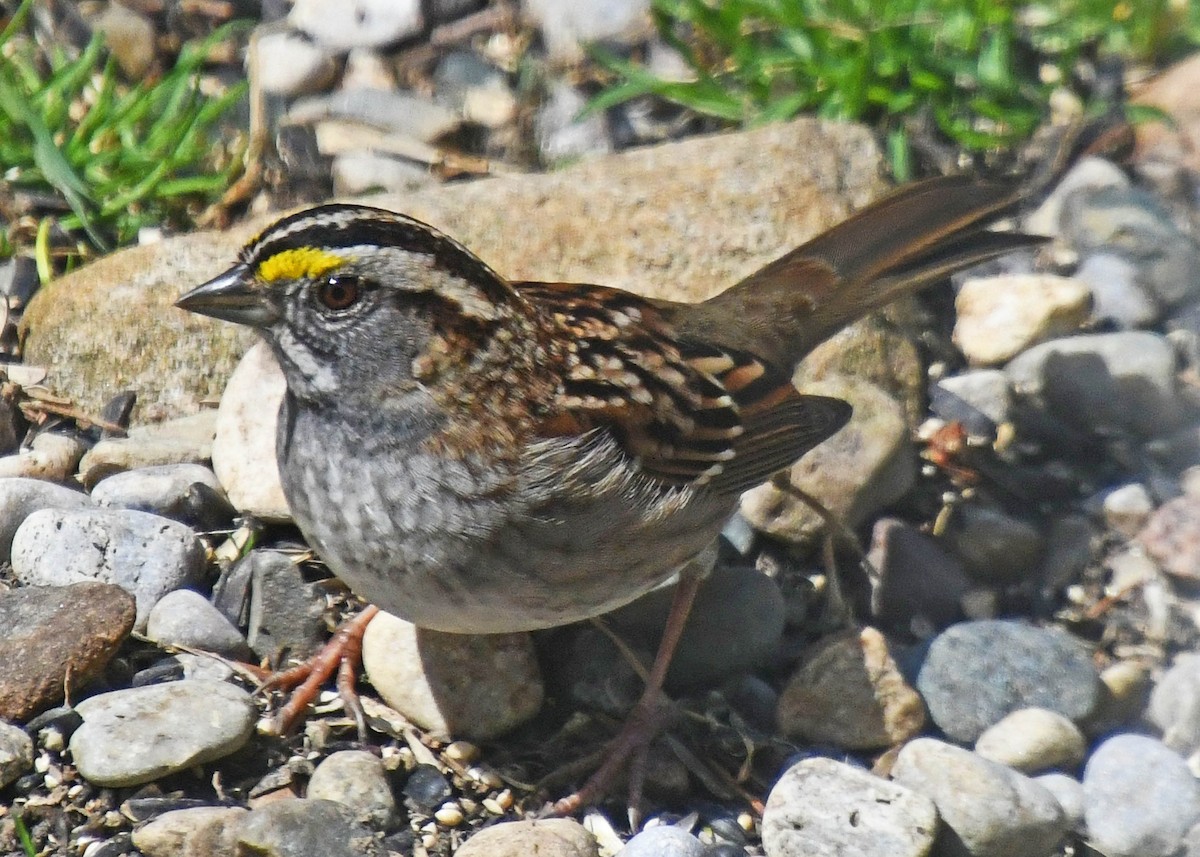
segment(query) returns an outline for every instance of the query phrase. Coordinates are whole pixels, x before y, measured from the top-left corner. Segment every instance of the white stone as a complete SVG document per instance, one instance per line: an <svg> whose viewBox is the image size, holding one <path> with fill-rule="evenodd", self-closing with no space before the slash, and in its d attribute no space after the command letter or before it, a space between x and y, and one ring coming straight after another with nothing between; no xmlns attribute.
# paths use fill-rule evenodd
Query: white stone
<svg viewBox="0 0 1200 857"><path fill-rule="evenodd" d="M1090 292L1086 286L1072 279L1048 274L1016 274L967 279L962 285L956 299L957 319L953 335L955 343L973 365L995 365L1005 362L1037 342L1076 331L1086 321L1090 308Z"/></svg>

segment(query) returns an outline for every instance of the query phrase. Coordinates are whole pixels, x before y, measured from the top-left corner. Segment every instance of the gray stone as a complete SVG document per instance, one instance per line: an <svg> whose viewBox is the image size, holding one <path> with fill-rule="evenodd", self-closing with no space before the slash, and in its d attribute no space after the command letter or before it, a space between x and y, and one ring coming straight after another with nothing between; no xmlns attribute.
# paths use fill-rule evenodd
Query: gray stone
<svg viewBox="0 0 1200 857"><path fill-rule="evenodd" d="M107 477L123 471L152 466L183 463L204 464L211 458L217 415L214 410L206 410L189 416L131 428L125 438L104 438L85 454L79 465L79 475L85 486L91 488Z"/></svg>
<svg viewBox="0 0 1200 857"><path fill-rule="evenodd" d="M962 422L971 436L978 437L994 437L997 426L1009 422L1011 418L1011 401L1007 377L1000 369L979 369L944 378L932 388L930 406L935 414L945 420Z"/></svg>
<svg viewBox="0 0 1200 857"><path fill-rule="evenodd" d="M598 848L594 837L579 823L571 819L542 819L501 823L478 830L456 852L455 857L529 857L534 854L540 857L598 857Z"/></svg>
<svg viewBox="0 0 1200 857"><path fill-rule="evenodd" d="M1161 731L1163 744L1177 752L1189 756L1200 749L1200 652L1183 652L1176 656L1170 667L1158 679L1150 695L1149 704L1146 714L1148 720Z"/></svg>
<svg viewBox="0 0 1200 857"><path fill-rule="evenodd" d="M876 776L859 768L825 758L803 760L787 770L772 789L767 799L761 826L763 845L768 857L840 857L845 854L860 857L925 857L932 847L938 826L937 811L930 799L897 783Z"/></svg>
<svg viewBox="0 0 1200 857"><path fill-rule="evenodd" d="M0 478L0 562L8 562L11 557L11 548L13 537L19 527L32 512L45 509L72 509L89 507L94 505L87 495L63 486L35 479L23 478Z"/></svg>
<svg viewBox="0 0 1200 857"><path fill-rule="evenodd" d="M238 854L253 854L257 857L385 857L386 852L368 827L355 822L353 810L333 801L298 799L273 802L253 810L239 823L237 831Z"/></svg>
<svg viewBox="0 0 1200 857"><path fill-rule="evenodd" d="M331 169L334 185L334 194L339 196L381 191L396 193L410 192L433 183L436 179L427 167L408 160L370 151L351 151L335 155Z"/></svg>
<svg viewBox="0 0 1200 857"><path fill-rule="evenodd" d="M206 564L205 550L192 530L180 523L148 513L129 510L93 509L69 510L43 509L30 515L18 529L12 542L12 566L18 579L29 585L64 585L89 580L114 583L134 595L137 602L137 628L144 628L152 606L166 593L201 581Z"/></svg>
<svg viewBox="0 0 1200 857"><path fill-rule="evenodd" d="M1085 285L1072 279L1049 274L1007 274L968 279L961 285L955 301L956 319L953 335L954 342L973 365L989 366L1004 363L1035 343L1076 331L1088 318L1090 307L1090 293Z"/></svg>
<svg viewBox="0 0 1200 857"><path fill-rule="evenodd" d="M1133 329L1149 327L1159 318L1161 311L1155 300L1142 289L1138 282L1138 267L1132 262L1114 253L1100 252L1087 256L1074 274L1075 279L1087 286L1092 296L1092 317L1099 321L1109 322L1121 329Z"/></svg>
<svg viewBox="0 0 1200 857"><path fill-rule="evenodd" d="M1041 708L1025 708L1012 712L983 732L975 744L975 752L985 758L1027 774L1034 774L1051 770L1074 771L1083 761L1087 748L1087 742L1081 730L1070 720L1057 712Z"/></svg>
<svg viewBox="0 0 1200 857"><path fill-rule="evenodd" d="M239 750L252 736L257 713L249 694L231 684L201 680L186 680L110 692L84 700L75 707L84 722L71 736L70 749L81 776L95 785L117 787L139 785L197 765L224 757Z"/></svg>
<svg viewBox="0 0 1200 857"><path fill-rule="evenodd" d="M850 422L835 435L808 453L787 472L791 484L817 499L844 524L853 529L882 508L902 497L916 480L916 463L902 406L893 397L872 383L855 379L830 378L823 382L805 386L805 392L842 398L855 408ZM747 491L741 498L741 513L759 530L790 543L809 544L825 529L823 519L807 504L769 483Z"/></svg>
<svg viewBox="0 0 1200 857"><path fill-rule="evenodd" d="M257 85L265 92L289 97L322 91L334 81L339 67L329 49L294 32L283 30L260 31L250 43L251 57L249 61L255 73Z"/></svg>
<svg viewBox="0 0 1200 857"><path fill-rule="evenodd" d="M0 594L0 685L0 717L23 722L62 701L65 694L74 694L98 677L133 628L135 613L134 599L121 588L106 583L86 582L64 587L48 586L22 587Z"/></svg>
<svg viewBox="0 0 1200 857"><path fill-rule="evenodd" d="M580 116L587 102L586 98L568 83L554 80L534 119L534 133L542 160L549 165L559 165L587 157L611 152L614 148L603 113L592 113Z"/></svg>
<svg viewBox="0 0 1200 857"><path fill-rule="evenodd" d="M1184 759L1156 740L1145 736L1126 734L1109 738L1094 751L1085 769L1083 780L1087 834L1094 847L1108 857L1168 857L1175 854L1188 830L1200 819L1200 786Z"/></svg>
<svg viewBox="0 0 1200 857"><path fill-rule="evenodd" d="M1073 166L1055 187L1053 191L1034 212L1025 218L1022 228L1035 234L1054 236L1060 233L1063 204L1067 197L1081 189L1126 188L1130 183L1128 176L1116 165L1097 157L1085 157Z"/></svg>
<svg viewBox="0 0 1200 857"><path fill-rule="evenodd" d="M711 849L686 830L672 825L658 825L645 829L630 839L620 853L624 857L710 857Z"/></svg>
<svg viewBox="0 0 1200 857"><path fill-rule="evenodd" d="M1094 189L1082 189L1068 196L1064 204L1062 221L1064 237L1082 254L1097 250L1122 254L1137 265L1139 285L1161 305L1169 309L1196 299L1200 277L1200 250L1190 236L1177 226L1163 203L1149 191L1132 187L1105 187Z"/></svg>
<svg viewBox="0 0 1200 857"><path fill-rule="evenodd" d="M0 721L0 790L4 789L33 768L33 741L24 730L16 726Z"/></svg>
<svg viewBox="0 0 1200 857"><path fill-rule="evenodd" d="M189 589L179 589L168 593L156 602L149 614L145 633L148 638L163 646L181 645L219 654L235 659L244 659L249 652L246 640L235 626L201 594Z"/></svg>
<svg viewBox="0 0 1200 857"><path fill-rule="evenodd" d="M553 0L522 0L521 6L526 19L540 30L548 52L553 60L568 62L583 59L583 45L597 41L615 41L628 43L650 33L649 13L650 0L598 0L586 3L570 3Z"/></svg>
<svg viewBox="0 0 1200 857"><path fill-rule="evenodd" d="M966 502L956 506L942 542L962 561L965 570L974 579L987 584L1001 584L1023 582L1032 576L1044 547L1044 539L1036 527L999 509L976 502Z"/></svg>
<svg viewBox="0 0 1200 857"><path fill-rule="evenodd" d="M420 2L416 0L296 0L288 16L289 23L332 51L346 51L358 47L380 47L390 45L419 33L424 25Z"/></svg>
<svg viewBox="0 0 1200 857"><path fill-rule="evenodd" d="M361 750L344 750L333 753L318 764L309 781L306 793L308 799L326 799L345 805L354 812L356 820L377 829L387 828L395 821L396 802L382 761L377 755Z"/></svg>
<svg viewBox="0 0 1200 857"><path fill-rule="evenodd" d="M1046 537L1046 546L1039 564L1037 578L1046 597L1051 598L1063 587L1078 580L1093 557L1092 542L1097 534L1090 520L1085 515L1063 515L1055 517L1051 522Z"/></svg>
<svg viewBox="0 0 1200 857"><path fill-rule="evenodd" d="M1105 436L1113 433L1130 432L1142 437L1165 436L1178 425L1180 414L1175 377L1175 352L1167 339L1149 332L1129 331L1103 334L1074 336L1042 343L1017 356L1005 369L1015 394L1047 409L1052 415L1087 434Z"/></svg>
<svg viewBox="0 0 1200 857"><path fill-rule="evenodd" d="M671 665L668 680L672 686L681 687L716 684L730 675L765 666L777 651L783 635L786 605L777 583L750 566L721 564L703 581ZM642 643L651 651L656 645L668 615L675 586L658 589L609 614L613 626L629 636L630 642Z"/></svg>
<svg viewBox="0 0 1200 857"><path fill-rule="evenodd" d="M258 657L274 661L284 657L305 658L315 654L324 644L328 636L324 618L326 603L325 586L306 581L300 566L293 561L293 555L272 550L254 550L241 561L250 567L250 582L247 627L248 642Z"/></svg>
<svg viewBox="0 0 1200 857"><path fill-rule="evenodd" d="M182 809L166 812L133 831L132 841L144 857L234 857L238 825L249 811L240 807L211 806Z"/></svg>
<svg viewBox="0 0 1200 857"><path fill-rule="evenodd" d="M426 631L387 613L380 613L368 626L363 640L362 657L364 670L383 700L425 729L439 736L481 740L502 734L535 715L541 707L544 690L529 634L466 635Z"/></svg>
<svg viewBox="0 0 1200 857"><path fill-rule="evenodd" d="M1147 488L1139 483L1130 483L1114 488L1105 495L1102 502L1103 513L1105 522L1110 528L1128 539L1134 537L1143 527L1154 510L1154 503Z"/></svg>
<svg viewBox="0 0 1200 857"><path fill-rule="evenodd" d="M962 600L971 586L961 563L935 540L897 519L881 518L874 525L868 560L877 573L873 576L872 613L885 627L903 630L925 638L962 617Z"/></svg>
<svg viewBox="0 0 1200 857"><path fill-rule="evenodd" d="M217 478L211 468L197 464L170 464L140 468L112 475L100 481L91 492L92 500L100 506L132 509L152 513L206 529L229 524L233 511ZM195 486L204 486L199 491Z"/></svg>
<svg viewBox="0 0 1200 857"><path fill-rule="evenodd" d="M1078 640L1058 628L1040 628L1017 621L985 620L955 624L934 639L920 669L916 684L927 705L933 722L953 739L970 743L1009 713L1022 708L1041 707L1056 711L1078 723L1096 709L1100 694L1100 682L1088 651Z"/></svg>
<svg viewBox="0 0 1200 857"><path fill-rule="evenodd" d="M1066 774L1054 772L1034 777L1034 781L1052 793L1058 801L1068 821L1071 831L1083 832L1085 821L1084 822L1085 803L1083 787L1079 781Z"/></svg>
<svg viewBox="0 0 1200 857"><path fill-rule="evenodd" d="M294 123L315 123L325 120L346 120L394 136L405 137L430 144L461 126L461 118L451 110L427 98L411 92L361 88L299 99L289 108L288 121Z"/></svg>
<svg viewBox="0 0 1200 857"><path fill-rule="evenodd" d="M948 831L939 841L940 854L976 857L1047 857L1055 852L1067 832L1069 823L1053 794L1030 778L964 749L930 738L919 738L905 745L898 754L892 772L895 781L931 799Z"/></svg>

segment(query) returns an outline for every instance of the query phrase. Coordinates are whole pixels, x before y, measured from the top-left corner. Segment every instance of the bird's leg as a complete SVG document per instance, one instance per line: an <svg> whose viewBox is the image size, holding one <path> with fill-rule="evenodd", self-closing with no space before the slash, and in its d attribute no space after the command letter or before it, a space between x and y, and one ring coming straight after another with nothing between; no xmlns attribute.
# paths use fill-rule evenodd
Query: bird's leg
<svg viewBox="0 0 1200 857"><path fill-rule="evenodd" d="M623 768L628 765L630 770L629 803L632 814L640 800L645 771L645 754L660 725L659 718L662 689L667 673L704 575L690 563L680 574L657 653L647 678L643 694L630 712L621 730L605 751L605 760L590 778L576 792L555 802L550 813L559 816L568 815L596 801L608 791Z"/></svg>
<svg viewBox="0 0 1200 857"><path fill-rule="evenodd" d="M322 649L303 663L272 675L260 686L260 690L279 688L288 689L295 688L287 702L279 710L274 718L273 729L279 735L287 734L301 720L308 706L317 696L321 688L336 670L338 674L337 687L346 709L355 719L361 736L365 734L365 722L354 686L357 668L361 660L362 639L367 626L380 610L373 605L369 605L356 616L344 622Z"/></svg>

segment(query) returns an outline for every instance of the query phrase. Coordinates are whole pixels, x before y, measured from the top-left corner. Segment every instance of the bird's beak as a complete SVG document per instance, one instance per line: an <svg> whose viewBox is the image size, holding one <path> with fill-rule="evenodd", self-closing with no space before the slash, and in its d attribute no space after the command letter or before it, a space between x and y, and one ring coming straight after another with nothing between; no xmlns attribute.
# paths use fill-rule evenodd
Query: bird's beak
<svg viewBox="0 0 1200 857"><path fill-rule="evenodd" d="M176 302L176 306L182 309L227 321L259 328L268 327L279 319L279 312L273 300L262 288L255 288L255 283L244 266L238 265L187 293Z"/></svg>

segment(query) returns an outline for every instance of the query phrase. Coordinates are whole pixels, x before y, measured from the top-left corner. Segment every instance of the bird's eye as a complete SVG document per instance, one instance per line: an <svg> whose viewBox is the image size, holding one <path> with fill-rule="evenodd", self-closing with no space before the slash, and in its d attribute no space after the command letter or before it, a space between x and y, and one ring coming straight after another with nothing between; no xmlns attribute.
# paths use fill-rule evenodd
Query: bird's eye
<svg viewBox="0 0 1200 857"><path fill-rule="evenodd" d="M330 310L341 311L348 309L359 300L363 291L361 279L351 276L331 276L318 286L317 297L321 304Z"/></svg>

